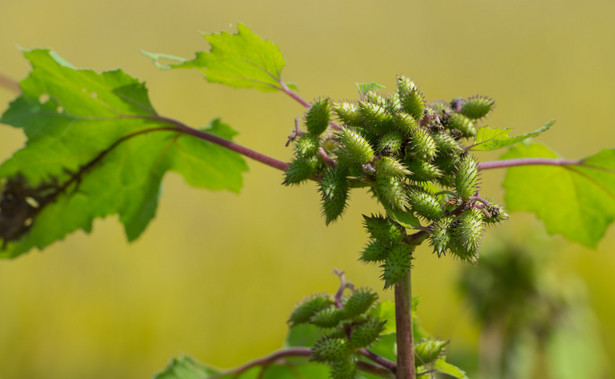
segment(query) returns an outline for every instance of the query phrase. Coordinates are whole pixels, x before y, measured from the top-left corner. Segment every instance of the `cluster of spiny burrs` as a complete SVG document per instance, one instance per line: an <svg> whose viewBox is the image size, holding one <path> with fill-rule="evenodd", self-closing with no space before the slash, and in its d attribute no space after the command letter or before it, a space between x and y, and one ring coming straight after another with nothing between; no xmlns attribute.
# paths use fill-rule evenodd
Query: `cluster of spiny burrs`
<svg viewBox="0 0 615 379"><path fill-rule="evenodd" d="M479 173L476 159L468 153L465 142L476 136L477 130L475 123L489 114L494 106L493 100L484 96L428 104L414 82L400 75L397 79L397 91L386 97L374 91L366 92L359 101L332 103L327 97L316 100L308 111L305 120L307 132L298 131L295 143L295 156L286 173L284 184L297 184L309 179L319 180L324 215L328 224L342 215L347 204L349 190L354 187L368 187L386 210L386 216L366 217L366 226L372 239L362 255L363 261L380 262L384 270L385 287L395 284L410 266L412 244L406 233L406 228L429 232L429 237L435 252L439 255L449 252L465 261L476 262L484 224L501 222L508 217L504 209L479 196ZM331 121L331 113L337 114L339 125ZM427 225L421 225L419 219L426 221Z"/></svg>
<svg viewBox="0 0 615 379"><path fill-rule="evenodd" d="M293 311L288 321L291 327L303 324L309 324L316 327L321 331L321 335L312 346L311 360L331 365L331 377L337 379L355 378L357 374L357 365L361 358L373 356L366 349L374 345L385 331L386 322L378 317L379 312L374 312L377 305L378 296L374 291L365 288L355 289L353 285L345 280L344 273L335 270L342 281L336 295L322 294L314 295L301 301ZM448 341L444 341L434 338L426 338L416 342L414 349L417 357L416 361L423 367L428 367L444 354Z"/></svg>

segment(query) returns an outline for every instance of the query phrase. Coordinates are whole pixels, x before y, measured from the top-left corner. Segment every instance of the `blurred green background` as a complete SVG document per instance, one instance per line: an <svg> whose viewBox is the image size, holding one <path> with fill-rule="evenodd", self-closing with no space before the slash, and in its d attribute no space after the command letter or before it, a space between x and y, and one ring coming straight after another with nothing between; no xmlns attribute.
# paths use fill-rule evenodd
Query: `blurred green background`
<svg viewBox="0 0 615 379"><path fill-rule="evenodd" d="M0 72L18 80L26 77L29 67L16 48L50 47L76 66L104 70L118 67L148 83L153 104L160 113L199 127L218 116L240 131L238 142L287 161L292 151L283 146L301 107L281 94L264 94L254 90L237 90L206 83L196 71L161 72L139 50L168 53L191 58L194 51L209 49L200 32L236 31L236 22L245 23L260 35L277 43L288 62L282 77L299 85L299 93L308 99L326 95L338 100L356 97L354 82L375 81L393 88L396 73L413 76L429 99L485 94L496 98L497 110L488 120L490 126L515 127L518 134L531 131L555 117L557 126L539 139L567 158L579 158L614 145L615 131L612 109L615 102L615 2L605 0L481 1L248 1L34 0L0 1ZM296 302L310 293L335 290L338 282L331 269L341 268L355 285L381 288L378 269L358 263L358 254L366 239L361 227L361 214L378 210L367 194L357 191L343 221L325 228L313 184L295 188L281 187L282 173L251 161L242 195L191 189L175 173L166 176L157 217L137 243L127 244L117 219L98 220L91 236L78 232L41 253L33 252L12 261L0 261L0 378L146 378L165 366L170 357L183 351L218 367L230 367L278 348L285 337L287 316ZM479 332L453 283L462 264L450 259L437 259L426 247L418 250L414 273L414 294L422 297L419 314L425 327L433 334L452 341L451 350L476 348ZM582 275L610 358L615 360L615 299L613 287L615 233L611 229L597 250L588 250L555 237L548 239L557 249L549 264L562 275ZM523 239L522 229L544 230L532 215L514 214L510 223L488 231L487 241L503 234ZM0 158L6 158L25 141L19 131L5 127L0 129ZM486 172L483 177L483 194L501 202L503 172ZM0 88L0 109L4 110L14 95ZM391 290L381 296L392 299Z"/></svg>

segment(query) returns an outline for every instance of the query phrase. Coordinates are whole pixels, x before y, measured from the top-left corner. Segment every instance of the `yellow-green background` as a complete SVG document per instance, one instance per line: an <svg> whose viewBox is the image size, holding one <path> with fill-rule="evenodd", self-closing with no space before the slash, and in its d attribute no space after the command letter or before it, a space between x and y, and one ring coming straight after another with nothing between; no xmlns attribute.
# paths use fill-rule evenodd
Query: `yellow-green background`
<svg viewBox="0 0 615 379"><path fill-rule="evenodd" d="M234 89L206 83L198 72L161 72L139 53L140 49L189 57L197 50L209 48L199 32L235 31L240 21L279 45L288 63L282 77L299 84L300 92L307 100L323 95L342 100L355 97L354 82L376 81L392 88L398 72L414 77L429 99L488 94L499 103L488 123L502 127L515 127L518 133L531 131L553 117L559 122L542 140L567 158L579 158L615 144L615 25L615 1L512 0L508 1L311 1L265 0L258 1L6 0L0 1L0 72L20 80L26 76L29 67L16 48L51 47L76 66L102 70L120 67L148 83L152 99L159 112L199 127L218 115L241 132L237 141L286 161L292 153L283 143L302 107L282 95ZM96 222L92 236L76 233L42 253L34 252L12 261L0 261L0 378L143 378L165 366L169 358L183 351L220 367L230 367L279 347L286 332L285 319L295 303L310 292L335 291L337 284L332 268L346 269L349 279L358 285L380 288L378 268L361 265L356 258L366 239L361 228L360 213L377 210L367 195L357 191L344 220L326 228L321 218L318 197L313 184L294 189L281 186L282 174L274 169L251 162L241 195L191 189L175 173L166 176L157 217L138 241L128 246L116 218ZM434 335L452 339L453 349L477 344L477 330L452 285L461 263L447 259L436 259L426 247L418 252L414 272L414 293L423 297L419 316ZM599 317L602 336L611 358L615 358L614 234L611 229L596 251L572 245L558 237L551 239L560 251L553 263L564 276L581 274L586 281L590 300ZM522 239L522 227L543 228L531 215L515 214L509 224L489 231L489 239L505 233ZM19 130L0 128L0 157L6 158L24 142ZM502 172L487 172L483 178L485 195L501 200ZM0 88L0 108L4 109L13 95Z"/></svg>

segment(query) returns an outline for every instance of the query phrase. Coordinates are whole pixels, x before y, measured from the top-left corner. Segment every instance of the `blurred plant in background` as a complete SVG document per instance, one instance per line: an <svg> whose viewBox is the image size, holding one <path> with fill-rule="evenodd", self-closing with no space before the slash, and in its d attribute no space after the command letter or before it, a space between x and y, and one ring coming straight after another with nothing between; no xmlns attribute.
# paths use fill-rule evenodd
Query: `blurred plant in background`
<svg viewBox="0 0 615 379"><path fill-rule="evenodd" d="M549 268L549 258L554 252L547 245L528 235L528 237L514 242L511 238L495 240L485 251L478 266L465 266L457 282L481 329L478 357L478 372L470 377L511 379L518 378L607 378L608 367L605 350L599 335L597 321L588 303L584 282L577 277L562 278Z"/></svg>

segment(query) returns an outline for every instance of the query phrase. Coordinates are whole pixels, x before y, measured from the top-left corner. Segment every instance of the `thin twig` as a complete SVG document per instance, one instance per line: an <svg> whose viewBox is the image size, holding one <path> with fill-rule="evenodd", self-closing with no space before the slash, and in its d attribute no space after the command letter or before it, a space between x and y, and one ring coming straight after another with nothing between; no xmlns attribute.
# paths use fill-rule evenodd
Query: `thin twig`
<svg viewBox="0 0 615 379"><path fill-rule="evenodd" d="M472 201L477 201L484 204L485 206L489 206L491 205L490 202L483 198L477 195L472 195L474 196L470 196L468 199ZM478 191L477 192L478 194Z"/></svg>
<svg viewBox="0 0 615 379"><path fill-rule="evenodd" d="M162 116L126 116L126 117L143 119L157 121L172 125L177 126L180 132L208 141L236 152L247 157L269 166L283 171L287 170L289 163L284 162L228 140L213 134L193 128L179 121Z"/></svg>
<svg viewBox="0 0 615 379"><path fill-rule="evenodd" d="M236 368L226 371L222 373L216 377L223 377L229 375L237 375L250 369L254 367L259 366L271 364L283 358L290 357L309 357L312 353L312 349L307 347L295 347L289 348L281 349L270 354L266 356L256 359Z"/></svg>
<svg viewBox="0 0 615 379"><path fill-rule="evenodd" d="M339 277L340 281L340 285L336 294L335 299L335 303L337 308L341 309L345 308L343 307L342 298L343 294L346 288L354 288L353 284L349 282L346 281L345 276L345 272L337 269L334 269L333 271L335 275Z"/></svg>
<svg viewBox="0 0 615 379"><path fill-rule="evenodd" d="M319 147L318 150L318 155L329 167L334 168L336 165L335 161L330 157L322 147Z"/></svg>
<svg viewBox="0 0 615 379"><path fill-rule="evenodd" d="M289 88L284 82L280 81L279 83L282 91L293 99L298 102L306 108L310 108L311 104Z"/></svg>
<svg viewBox="0 0 615 379"><path fill-rule="evenodd" d="M531 165L554 165L558 166L581 165L582 161L560 159L544 158L520 158L518 159L513 159L493 161L483 162L478 163L478 169L483 170L499 168L504 168L520 166Z"/></svg>
<svg viewBox="0 0 615 379"><path fill-rule="evenodd" d="M367 349L364 348L359 350L359 354L360 353L367 358L384 367L394 373L396 370L397 366L396 362L391 361Z"/></svg>
<svg viewBox="0 0 615 379"><path fill-rule="evenodd" d="M280 81L279 84L280 84L280 88L283 92L302 105L306 108L308 109L311 107L311 103L308 102L295 92L290 89L285 83ZM340 130L341 128L339 125L332 121L328 124L335 130Z"/></svg>

